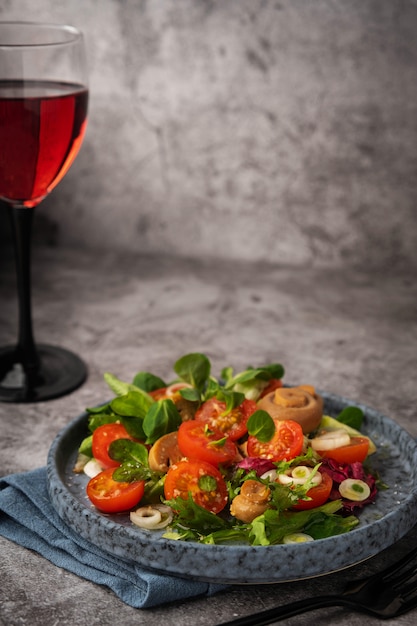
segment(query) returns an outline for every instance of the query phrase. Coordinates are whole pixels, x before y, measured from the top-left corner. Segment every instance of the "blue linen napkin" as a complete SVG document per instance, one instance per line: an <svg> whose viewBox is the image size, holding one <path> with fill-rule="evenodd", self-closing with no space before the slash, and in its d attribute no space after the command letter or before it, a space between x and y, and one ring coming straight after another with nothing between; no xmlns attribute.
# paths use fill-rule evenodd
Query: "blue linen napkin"
<svg viewBox="0 0 417 626"><path fill-rule="evenodd" d="M120 559L105 552L81 537L62 521L50 502L46 480L46 467L23 473L10 475L0 479L0 534L18 544L35 551L56 565L97 584L107 586L125 603L135 608L146 608L177 600L205 595L210 596L228 586L182 579L176 577L157 574L142 569L135 562Z"/></svg>

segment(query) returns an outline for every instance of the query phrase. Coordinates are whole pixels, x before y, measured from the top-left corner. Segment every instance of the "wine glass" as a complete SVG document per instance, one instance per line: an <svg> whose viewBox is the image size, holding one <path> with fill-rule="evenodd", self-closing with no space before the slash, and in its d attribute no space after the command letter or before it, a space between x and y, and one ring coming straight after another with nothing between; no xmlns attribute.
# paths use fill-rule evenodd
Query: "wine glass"
<svg viewBox="0 0 417 626"><path fill-rule="evenodd" d="M69 169L79 150L86 130L88 101L86 57L82 33L70 26L19 22L0 22L0 197L9 213L14 243L17 278L18 308L18 336L16 345L0 347L0 402L34 402L60 397L74 390L83 383L87 375L86 366L78 356L63 348L35 343L32 326L31 299L31 234L34 209L60 181Z"/></svg>

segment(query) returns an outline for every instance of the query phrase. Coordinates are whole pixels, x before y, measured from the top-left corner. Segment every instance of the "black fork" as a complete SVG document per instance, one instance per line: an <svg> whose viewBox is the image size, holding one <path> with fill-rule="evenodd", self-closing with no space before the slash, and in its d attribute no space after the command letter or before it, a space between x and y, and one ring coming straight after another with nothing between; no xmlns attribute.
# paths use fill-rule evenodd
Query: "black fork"
<svg viewBox="0 0 417 626"><path fill-rule="evenodd" d="M376 574L363 579L349 582L342 593L338 595L327 595L304 599L285 605L274 608L219 624L218 626L264 626L293 616L320 608L340 606L348 608L354 611L371 615L383 619L393 618L403 614L417 607L417 562L406 568L411 561L417 557L417 547L400 560L384 570Z"/></svg>

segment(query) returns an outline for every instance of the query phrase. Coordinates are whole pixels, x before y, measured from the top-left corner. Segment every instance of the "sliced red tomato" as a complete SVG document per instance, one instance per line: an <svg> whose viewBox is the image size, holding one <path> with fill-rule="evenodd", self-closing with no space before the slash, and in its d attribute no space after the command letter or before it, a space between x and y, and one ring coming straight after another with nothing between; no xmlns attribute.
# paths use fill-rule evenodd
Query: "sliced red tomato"
<svg viewBox="0 0 417 626"><path fill-rule="evenodd" d="M109 424L105 424L96 428L93 432L92 441L92 450L94 458L105 468L114 468L119 466L120 462L111 459L108 452L110 444L117 439L128 439L133 440L133 438L122 424L118 423L113 423Z"/></svg>
<svg viewBox="0 0 417 626"><path fill-rule="evenodd" d="M226 413L226 403L218 400L215 396L202 404L195 414L195 420L205 423L213 430L218 430L227 435L234 441L238 440L247 433L247 422L249 418L257 409L256 401L246 399L237 407Z"/></svg>
<svg viewBox="0 0 417 626"><path fill-rule="evenodd" d="M321 473L322 479L321 483L315 486L308 490L306 495L312 499L310 500L299 500L297 504L292 507L293 509L298 510L308 510L320 506L325 503L328 499L332 488L333 483L332 479L326 472Z"/></svg>
<svg viewBox="0 0 417 626"><path fill-rule="evenodd" d="M165 387L151 391L147 393L156 401L167 398L166 391L167 387Z"/></svg>
<svg viewBox="0 0 417 626"><path fill-rule="evenodd" d="M206 423L194 420L189 420L182 423L178 430L178 445L182 454L189 459L196 459L201 460L216 466L229 463L237 458L238 452L236 444L222 432L218 430L212 430Z"/></svg>
<svg viewBox="0 0 417 626"><path fill-rule="evenodd" d="M209 511L216 514L220 512L226 506L228 499L227 487L223 477L218 469L211 464L203 461L195 460L182 460L176 464L172 465L167 472L164 485L164 494L166 499L179 498L187 500L190 493L195 503Z"/></svg>
<svg viewBox="0 0 417 626"><path fill-rule="evenodd" d="M144 493L145 481L125 482L120 482L113 479L114 468L108 468L97 475L90 480L87 485L87 494L90 500L96 508L105 513L118 513L127 511L137 505L143 496Z"/></svg>
<svg viewBox="0 0 417 626"><path fill-rule="evenodd" d="M260 395L259 399L274 391L278 388L282 388L283 384L281 379L272 379L267 383L269 384L265 387Z"/></svg>
<svg viewBox="0 0 417 626"><path fill-rule="evenodd" d="M369 441L366 437L356 436L352 436L349 444L344 446L324 451L316 451L324 458L329 458L334 460L339 463L346 463L363 462L368 455L369 447Z"/></svg>
<svg viewBox="0 0 417 626"><path fill-rule="evenodd" d="M249 436L247 444L247 454L251 457L259 457L275 461L289 460L301 454L303 446L303 432L300 424L292 420L282 420L274 419L275 427L275 433L270 441L266 442L261 442L253 435Z"/></svg>

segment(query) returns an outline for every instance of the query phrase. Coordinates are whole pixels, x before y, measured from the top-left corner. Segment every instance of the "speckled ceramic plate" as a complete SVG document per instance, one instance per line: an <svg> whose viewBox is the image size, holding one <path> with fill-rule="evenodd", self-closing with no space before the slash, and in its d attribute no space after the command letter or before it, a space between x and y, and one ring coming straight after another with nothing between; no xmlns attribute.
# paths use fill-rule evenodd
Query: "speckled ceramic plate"
<svg viewBox="0 0 417 626"><path fill-rule="evenodd" d="M363 431L373 439L379 450L372 456L372 464L390 489L379 491L376 503L360 513L360 524L349 533L308 543L268 546L226 545L208 545L164 539L155 531L141 530L131 524L128 515L111 516L100 514L89 502L85 494L87 476L72 473L79 444L87 433L87 415L83 414L67 426L53 442L48 457L48 483L51 500L60 517L85 539L114 555L136 561L143 567L157 572L205 581L241 584L275 583L312 577L336 571L358 563L376 554L402 537L413 527L417 519L417 445L410 435L395 422L372 409L333 395L322 393L325 400L325 413L335 416L345 407L351 405L360 406L365 414Z"/></svg>

